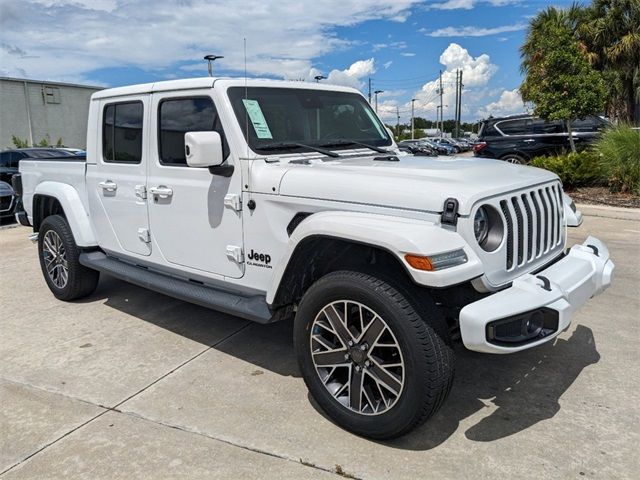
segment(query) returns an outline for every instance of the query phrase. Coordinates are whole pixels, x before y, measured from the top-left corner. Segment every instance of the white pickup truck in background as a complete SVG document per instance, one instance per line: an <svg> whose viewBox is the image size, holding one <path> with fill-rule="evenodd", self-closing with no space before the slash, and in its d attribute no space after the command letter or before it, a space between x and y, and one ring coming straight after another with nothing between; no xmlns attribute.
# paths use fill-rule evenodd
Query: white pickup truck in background
<svg viewBox="0 0 640 480"><path fill-rule="evenodd" d="M453 341L459 339L471 350L490 353L513 353L550 341L569 326L574 311L609 286L614 268L605 244L592 237L566 251L566 224L581 221L555 174L535 168L482 159L455 157L416 157L400 153L388 131L359 92L349 88L285 81L199 78L109 89L93 94L89 113L86 158L22 160L14 183L24 209L16 213L20 222L33 227L44 277L55 297L68 301L93 293L101 272L200 305L263 323L294 317L294 341L301 372L314 399L336 423L356 433L374 438L391 438L407 433L438 410L450 390L454 372Z"/></svg>

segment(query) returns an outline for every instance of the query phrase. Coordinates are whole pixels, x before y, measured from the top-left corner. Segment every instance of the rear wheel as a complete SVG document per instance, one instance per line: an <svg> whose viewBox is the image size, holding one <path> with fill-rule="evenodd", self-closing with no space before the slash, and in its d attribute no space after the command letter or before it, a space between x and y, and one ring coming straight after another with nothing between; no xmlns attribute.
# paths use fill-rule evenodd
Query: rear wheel
<svg viewBox="0 0 640 480"><path fill-rule="evenodd" d="M406 297L388 283L370 275L356 272L341 271L329 274L317 281L305 294L297 311L294 330L294 341L299 364L305 381L313 397L323 410L340 426L357 434L378 439L393 438L407 433L435 413L450 390L454 368L452 351L418 314Z"/></svg>
<svg viewBox="0 0 640 480"><path fill-rule="evenodd" d="M520 155L516 154L509 154L502 157L503 160L509 163L523 165L528 163L528 162L525 158Z"/></svg>
<svg viewBox="0 0 640 480"><path fill-rule="evenodd" d="M56 298L68 301L86 296L92 293L97 286L99 278L99 272L90 269L80 264L79 259L80 250L75 243L71 230L66 220L62 216L54 215L46 218L42 223L39 230L38 247L40 263L43 275L49 288Z"/></svg>

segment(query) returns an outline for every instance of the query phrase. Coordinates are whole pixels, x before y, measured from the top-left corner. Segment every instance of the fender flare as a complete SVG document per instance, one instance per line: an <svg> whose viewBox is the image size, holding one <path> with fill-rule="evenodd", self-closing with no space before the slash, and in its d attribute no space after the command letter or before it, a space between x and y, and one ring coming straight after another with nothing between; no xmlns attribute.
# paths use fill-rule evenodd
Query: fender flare
<svg viewBox="0 0 640 480"><path fill-rule="evenodd" d="M384 215L355 212L332 211L313 214L302 221L292 233L284 253L275 266L266 297L267 303L272 304L285 274L286 269L298 246L306 239L313 237L329 237L372 246L388 251L398 259L410 275L415 283L426 286L439 288L461 283L484 274L482 263L464 239L456 232L427 221ZM426 255L442 253L463 248L468 260L465 264L437 271L428 272L415 269L409 266L403 256L409 253Z"/></svg>
<svg viewBox="0 0 640 480"><path fill-rule="evenodd" d="M33 194L33 199L37 195L49 196L54 198L60 203L77 245L81 247L88 247L97 246L97 241L90 222L88 214L80 197L79 193L73 186L58 182L46 181L37 185ZM32 215L36 214L32 210Z"/></svg>

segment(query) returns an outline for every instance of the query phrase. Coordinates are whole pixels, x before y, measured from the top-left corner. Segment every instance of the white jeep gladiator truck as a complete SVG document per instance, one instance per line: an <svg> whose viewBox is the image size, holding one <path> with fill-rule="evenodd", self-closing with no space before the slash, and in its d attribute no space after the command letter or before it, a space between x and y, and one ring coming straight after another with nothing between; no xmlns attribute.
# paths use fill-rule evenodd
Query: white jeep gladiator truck
<svg viewBox="0 0 640 480"><path fill-rule="evenodd" d="M568 327L574 310L609 286L614 268L605 244L592 237L566 251L566 220L580 215L564 196L558 177L544 170L485 159L452 157L430 158L402 154L364 97L354 89L310 83L247 79L199 78L115 88L94 93L89 108L86 158L21 160L16 183L23 209L16 215L21 223L33 226L44 278L55 297L67 302L93 293L101 272L187 301L262 323L294 318L294 343L301 373L314 399L338 425L358 434L379 439L399 436L418 426L437 411L451 388L454 371L453 341L460 339L467 349L504 355L547 343Z"/></svg>

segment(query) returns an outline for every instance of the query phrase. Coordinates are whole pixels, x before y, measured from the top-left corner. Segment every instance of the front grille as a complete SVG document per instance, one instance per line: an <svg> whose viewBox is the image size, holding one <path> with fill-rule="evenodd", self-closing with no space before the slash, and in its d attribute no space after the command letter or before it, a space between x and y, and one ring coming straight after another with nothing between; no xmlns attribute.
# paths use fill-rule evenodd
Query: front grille
<svg viewBox="0 0 640 480"><path fill-rule="evenodd" d="M561 246L563 242L563 207L561 187L557 184L537 188L502 200L500 206L506 221L506 269L510 271L526 264Z"/></svg>

